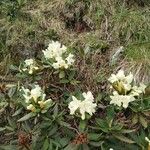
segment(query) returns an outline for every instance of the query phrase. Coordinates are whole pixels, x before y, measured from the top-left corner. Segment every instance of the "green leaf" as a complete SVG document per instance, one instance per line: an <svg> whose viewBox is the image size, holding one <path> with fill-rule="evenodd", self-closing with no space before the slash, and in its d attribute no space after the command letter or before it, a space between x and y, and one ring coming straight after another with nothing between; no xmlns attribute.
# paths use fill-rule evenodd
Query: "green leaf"
<svg viewBox="0 0 150 150"><path fill-rule="evenodd" d="M54 113L53 111L54 115L53 114L54 117L58 116L58 104L56 102L56 105L54 107Z"/></svg>
<svg viewBox="0 0 150 150"><path fill-rule="evenodd" d="M71 80L70 84L75 85L79 84L81 82L77 80Z"/></svg>
<svg viewBox="0 0 150 150"><path fill-rule="evenodd" d="M17 121L19 122L26 121L27 120L35 116L36 116L36 114L31 112L32 113L29 113L24 116Z"/></svg>
<svg viewBox="0 0 150 150"><path fill-rule="evenodd" d="M14 118L7 117L8 123L14 130L17 126L16 123L13 119Z"/></svg>
<svg viewBox="0 0 150 150"><path fill-rule="evenodd" d="M5 126L6 129L10 131L14 131L14 129L13 128L9 126Z"/></svg>
<svg viewBox="0 0 150 150"><path fill-rule="evenodd" d="M49 147L49 140L47 139L45 139L42 150L47 150Z"/></svg>
<svg viewBox="0 0 150 150"><path fill-rule="evenodd" d="M90 150L90 149L87 144L83 144L82 148L84 149L82 150Z"/></svg>
<svg viewBox="0 0 150 150"><path fill-rule="evenodd" d="M122 135L117 134L113 134L114 137L124 142L131 144L136 143L134 141Z"/></svg>
<svg viewBox="0 0 150 150"><path fill-rule="evenodd" d="M11 65L9 66L10 70L14 71L18 71L19 70L17 66Z"/></svg>
<svg viewBox="0 0 150 150"><path fill-rule="evenodd" d="M42 122L40 125L40 127L41 129L48 128L51 126L52 122L52 120L47 121L49 122ZM42 118L43 118L43 117L42 116Z"/></svg>
<svg viewBox="0 0 150 150"><path fill-rule="evenodd" d="M95 141L99 140L102 134L93 133L89 133L88 135L88 139L91 140Z"/></svg>
<svg viewBox="0 0 150 150"><path fill-rule="evenodd" d="M65 77L65 72L63 71L62 70L59 74L59 78L61 79Z"/></svg>
<svg viewBox="0 0 150 150"><path fill-rule="evenodd" d="M59 124L62 126L69 127L72 126L68 123L63 121L59 121Z"/></svg>
<svg viewBox="0 0 150 150"><path fill-rule="evenodd" d="M93 141L89 143L91 145L95 147L99 147L105 142L103 141L93 142Z"/></svg>
<svg viewBox="0 0 150 150"><path fill-rule="evenodd" d="M57 147L61 147L61 143L60 145L59 141L51 139L51 142Z"/></svg>
<svg viewBox="0 0 150 150"><path fill-rule="evenodd" d="M121 130L123 128L123 124L121 124L117 123L119 124L114 124L112 128L111 126L111 131L116 131L114 132Z"/></svg>
<svg viewBox="0 0 150 150"><path fill-rule="evenodd" d="M0 146L0 149L3 150L17 150L17 146L13 145L7 145L5 146Z"/></svg>
<svg viewBox="0 0 150 150"><path fill-rule="evenodd" d="M69 143L70 139L68 138L61 138L61 137L58 139L60 144L61 144L62 147L64 147Z"/></svg>
<svg viewBox="0 0 150 150"><path fill-rule="evenodd" d="M57 125L53 125L52 128L49 133L48 136L51 136L57 133L58 127Z"/></svg>
<svg viewBox="0 0 150 150"><path fill-rule="evenodd" d="M76 135L75 134L74 130L72 128L68 127L64 127L63 130L64 128L65 134L66 136L73 139Z"/></svg>
<svg viewBox="0 0 150 150"><path fill-rule="evenodd" d="M0 132L4 131L6 128L4 127L0 127Z"/></svg>
<svg viewBox="0 0 150 150"><path fill-rule="evenodd" d="M131 133L136 131L136 129L130 130L126 129L122 129L121 132L122 133Z"/></svg>
<svg viewBox="0 0 150 150"><path fill-rule="evenodd" d="M144 128L147 128L148 127L148 123L146 119L141 115L139 117L139 121Z"/></svg>
<svg viewBox="0 0 150 150"><path fill-rule="evenodd" d="M52 150L53 148L53 144L50 139L49 149L47 150Z"/></svg>
<svg viewBox="0 0 150 150"><path fill-rule="evenodd" d="M83 120L81 120L79 124L79 130L80 132L84 132L85 128L86 130L87 121Z"/></svg>
<svg viewBox="0 0 150 150"><path fill-rule="evenodd" d="M76 72L74 71L76 70L72 70L69 75L69 80L71 81L74 77Z"/></svg>
<svg viewBox="0 0 150 150"><path fill-rule="evenodd" d="M13 88L10 88L9 92L8 90L8 95L10 98L14 95L16 91L16 87L11 87Z"/></svg>
<svg viewBox="0 0 150 150"><path fill-rule="evenodd" d="M65 79L63 79L59 81L61 82L59 83L65 83L63 84L68 83L69 83L69 80Z"/></svg>
<svg viewBox="0 0 150 150"><path fill-rule="evenodd" d="M138 116L139 115L135 114L132 119L132 122L134 125L138 123Z"/></svg>
<svg viewBox="0 0 150 150"><path fill-rule="evenodd" d="M108 123L104 120L100 119L97 119L96 122L97 123L100 130L102 130L102 131L107 133L108 131L109 133L109 127Z"/></svg>
<svg viewBox="0 0 150 150"><path fill-rule="evenodd" d="M111 127L113 120L115 116L114 106L110 106L112 107L108 107L107 110L107 117L106 118L109 124L109 127Z"/></svg>
<svg viewBox="0 0 150 150"><path fill-rule="evenodd" d="M69 144L68 146L63 149L65 150L78 150L78 145L73 144Z"/></svg>
<svg viewBox="0 0 150 150"><path fill-rule="evenodd" d="M18 115L22 112L23 108L21 108L16 111L15 112L12 116L13 116L13 117Z"/></svg>

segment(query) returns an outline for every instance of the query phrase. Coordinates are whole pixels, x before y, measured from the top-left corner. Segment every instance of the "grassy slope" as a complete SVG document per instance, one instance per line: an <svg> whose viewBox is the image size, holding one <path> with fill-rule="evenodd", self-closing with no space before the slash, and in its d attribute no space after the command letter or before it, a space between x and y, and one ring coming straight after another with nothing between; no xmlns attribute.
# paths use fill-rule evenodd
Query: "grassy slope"
<svg viewBox="0 0 150 150"><path fill-rule="evenodd" d="M21 0L20 2L7 0L2 2L1 6L2 10L0 23L2 27L0 31L1 35L0 39L1 47L0 55L2 61L0 65L0 75L3 76L11 75L9 68L9 64L13 63L18 65L20 61L30 57L41 58L41 52L47 45L50 40L58 40L73 49L76 54L77 61L76 64L79 73L77 78L81 81L80 88L83 90L91 90L96 93L105 89L105 81L111 72L121 67L129 71L134 72L138 81L144 81L147 83L150 79L150 16L150 8L147 4L143 6L137 2L133 2L132 5L126 2L106 0L107 1L99 0L92 1L86 0L81 1L75 0L62 0L64 1L56 0L37 0L29 1ZM110 66L109 61L118 46L125 46L125 51L114 67ZM87 52L87 55L83 54Z"/></svg>
<svg viewBox="0 0 150 150"><path fill-rule="evenodd" d="M150 11L149 2L146 0L142 3L137 0L128 2L124 1L124 2L116 0L113 1L109 0L104 1L96 0L93 1L87 0L80 1L76 0L62 0L64 1L56 0L35 0L31 1L25 0L14 1L8 0L6 1L2 0L1 5L0 23L1 27L0 48L0 59L3 60L7 55L7 58L12 58L10 62L18 62L23 59L34 56L38 57L41 52L47 45L49 40L59 40L70 47L75 49L78 53L82 55L84 50L90 50L92 54L92 63L88 66L87 73L93 71L97 74L101 70L99 64L104 64L108 61L112 54L117 49L115 48L123 45L126 49L123 56L123 60L119 61L118 65L127 68L134 68L136 73L139 68L139 62L144 68L140 74L143 74L142 79L147 81L149 76L150 42L149 40L150 36ZM2 68L1 74L3 74L5 66L1 63L0 67ZM93 78L90 73L89 78ZM77 56L81 59L82 56ZM97 62L93 61L95 58Z"/></svg>

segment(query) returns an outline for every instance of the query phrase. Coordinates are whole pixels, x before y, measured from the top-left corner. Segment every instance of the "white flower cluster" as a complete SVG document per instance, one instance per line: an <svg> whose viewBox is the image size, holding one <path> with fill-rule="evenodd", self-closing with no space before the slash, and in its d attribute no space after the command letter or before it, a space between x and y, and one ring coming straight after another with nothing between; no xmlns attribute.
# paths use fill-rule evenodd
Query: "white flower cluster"
<svg viewBox="0 0 150 150"><path fill-rule="evenodd" d="M70 110L70 114L72 115L76 113L77 113L77 110L80 114L83 121L85 118L85 113L87 113L91 115L91 117L94 112L95 114L95 109L97 105L98 104L94 103L94 98L91 92L89 90L86 94L85 92L83 93L82 94L84 98L83 102L82 100L78 100L76 97L72 96L72 100L74 100L70 102L68 107Z"/></svg>
<svg viewBox="0 0 150 150"><path fill-rule="evenodd" d="M22 87L22 91L24 92L23 96L25 99L26 105L27 103L27 109L32 111L33 112L37 112L39 110L42 112L40 113L45 113L52 104L52 100L51 99L45 100L46 94L44 94L44 93L39 85L35 85L33 89L29 90L30 89L24 89L26 88Z"/></svg>
<svg viewBox="0 0 150 150"><path fill-rule="evenodd" d="M138 96L143 93L145 92L145 90L146 86L144 84L140 84L139 88L138 86L134 86L133 83L133 79L134 79L132 74L131 73L128 75L126 77L123 70L119 70L117 74L112 74L111 77L107 80L111 83L112 87L116 90L113 92L113 96L110 96L111 100L110 104L114 104L120 106L118 107L124 106L122 107L127 108L130 102L134 101L136 96Z"/></svg>
<svg viewBox="0 0 150 150"><path fill-rule="evenodd" d="M70 53L68 55L67 52L67 47L63 45L57 41L56 42L52 41L51 42L46 50L43 50L44 56L46 59L52 61L52 67L56 69L68 69L72 64L73 66L74 61L75 61L73 57L74 57L74 55Z"/></svg>
<svg viewBox="0 0 150 150"><path fill-rule="evenodd" d="M26 70L29 74L33 74L34 72L35 71L39 69L39 68L36 64L35 60L31 59L26 59L24 62L24 66L22 70L22 71L26 72Z"/></svg>

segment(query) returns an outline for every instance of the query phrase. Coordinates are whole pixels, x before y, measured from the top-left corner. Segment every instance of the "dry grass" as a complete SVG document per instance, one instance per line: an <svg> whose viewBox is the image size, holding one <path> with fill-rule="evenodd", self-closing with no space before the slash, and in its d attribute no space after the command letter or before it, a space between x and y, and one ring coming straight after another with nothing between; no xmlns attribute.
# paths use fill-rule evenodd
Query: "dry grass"
<svg viewBox="0 0 150 150"><path fill-rule="evenodd" d="M133 3L129 6L127 1L122 2L117 0L113 1L109 0L103 1L95 0L95 2L88 1L62 0L64 1L56 0L47 1L49 0L38 0L36 1L29 1L21 6L21 7L11 19L8 13L11 9L7 6L11 3L8 1L2 5L3 10L0 18L1 30L1 60L10 54L12 59L17 64L19 61L29 57L38 57L43 49L47 46L49 40L58 40L71 48L73 48L80 62L78 66L81 75L87 83L82 83L88 88L90 85L98 88L99 86L94 83L94 76L100 71L103 66L107 66L113 50L117 47L122 45L128 49L126 53L124 53L121 59L125 57L124 61L118 63L116 68L124 67L128 70L135 70L138 80L149 81L149 68L147 64L149 64L149 56L147 57L149 49L150 48L142 44L137 48L137 54L141 46L145 47L145 52L143 52L138 55L139 59L135 59L133 54L131 54L132 50L132 45L135 43L141 43L149 42L150 20L148 15L150 11L148 5L144 6L137 1ZM91 61L93 62L88 66L82 59L81 52L90 47ZM71 19L76 19L78 25L76 28L76 22L74 27L72 28L65 26ZM78 20L84 21L89 28L88 30L84 30L84 25L78 24ZM103 48L104 46L107 52L105 54L99 53ZM82 11L84 12L83 16L80 16ZM63 14L66 18L62 18L61 14ZM106 67L106 71L111 68ZM75 14L76 18L72 18Z"/></svg>

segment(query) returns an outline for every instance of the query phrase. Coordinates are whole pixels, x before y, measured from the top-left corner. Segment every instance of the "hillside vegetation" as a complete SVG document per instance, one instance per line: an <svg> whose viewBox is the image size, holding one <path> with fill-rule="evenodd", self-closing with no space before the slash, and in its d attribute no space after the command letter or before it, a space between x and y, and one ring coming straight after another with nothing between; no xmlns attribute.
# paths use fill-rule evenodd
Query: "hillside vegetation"
<svg viewBox="0 0 150 150"><path fill-rule="evenodd" d="M112 148L115 150L149 150L150 148L150 118L150 15L150 0L1 0L0 5L0 95L0 149L5 150L15 150L19 149L36 150L40 149L45 150L108 150ZM132 95L128 104L124 104L123 97ZM118 101L113 100L112 96L116 91L119 96ZM58 48L59 52L51 54L52 48L54 50ZM112 73L116 75L116 79L113 83L114 78L110 78ZM87 104L86 98L92 100ZM35 96L32 97L32 89ZM84 107L81 107L85 99ZM78 105L77 110L73 107ZM83 114L82 108L85 109Z"/></svg>

